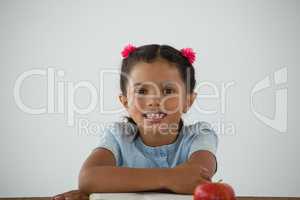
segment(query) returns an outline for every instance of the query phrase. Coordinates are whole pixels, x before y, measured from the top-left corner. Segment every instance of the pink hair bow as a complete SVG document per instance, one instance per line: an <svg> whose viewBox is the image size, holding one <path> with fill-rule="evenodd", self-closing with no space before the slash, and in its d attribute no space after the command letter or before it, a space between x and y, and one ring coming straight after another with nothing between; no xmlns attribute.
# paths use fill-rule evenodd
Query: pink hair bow
<svg viewBox="0 0 300 200"><path fill-rule="evenodd" d="M180 50L181 54L185 57L186 57L190 64L193 64L196 58L196 54L193 50L192 48L184 48ZM121 53L123 58L127 58L130 54L130 53L134 52L137 48L137 47L130 44L129 44L125 46Z"/></svg>
<svg viewBox="0 0 300 200"><path fill-rule="evenodd" d="M131 53L137 49L138 48L130 44L129 44L127 45L126 45L121 53L123 58L127 58L129 55Z"/></svg>
<svg viewBox="0 0 300 200"><path fill-rule="evenodd" d="M196 54L193 50L192 48L184 48L180 50L181 54L185 57L186 57L190 64L193 64L196 58Z"/></svg>

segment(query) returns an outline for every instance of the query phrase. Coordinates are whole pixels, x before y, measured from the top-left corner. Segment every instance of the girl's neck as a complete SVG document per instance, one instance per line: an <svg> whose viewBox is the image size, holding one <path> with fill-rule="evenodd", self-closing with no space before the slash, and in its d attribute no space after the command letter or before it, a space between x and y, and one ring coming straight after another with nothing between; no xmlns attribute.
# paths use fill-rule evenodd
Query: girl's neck
<svg viewBox="0 0 300 200"><path fill-rule="evenodd" d="M176 141L179 134L178 135L179 131L167 133L154 132L156 133L150 132L145 132L143 129L139 130L139 138L140 136L142 140L145 145L149 146L154 147L171 144L175 142Z"/></svg>
<svg viewBox="0 0 300 200"><path fill-rule="evenodd" d="M147 132L146 130L140 127L138 130L139 134L138 134L141 138L144 144L148 146L154 147L171 144L175 142L176 141L183 126L183 122L180 118L179 126L177 130L168 130L167 134L166 132L162 133L158 131L154 132L152 130Z"/></svg>

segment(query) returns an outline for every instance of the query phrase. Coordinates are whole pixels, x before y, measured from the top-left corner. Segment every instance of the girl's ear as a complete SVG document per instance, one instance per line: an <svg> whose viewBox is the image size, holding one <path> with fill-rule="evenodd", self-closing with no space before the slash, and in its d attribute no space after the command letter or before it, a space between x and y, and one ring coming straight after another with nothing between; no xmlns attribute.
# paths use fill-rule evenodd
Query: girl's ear
<svg viewBox="0 0 300 200"><path fill-rule="evenodd" d="M191 93L193 94L188 94L187 97L187 99L185 107L183 111L185 114L187 112L192 105L197 96L197 93L195 92Z"/></svg>
<svg viewBox="0 0 300 200"><path fill-rule="evenodd" d="M128 107L128 101L127 97L122 94L120 94L119 97L119 99L122 105L127 109Z"/></svg>

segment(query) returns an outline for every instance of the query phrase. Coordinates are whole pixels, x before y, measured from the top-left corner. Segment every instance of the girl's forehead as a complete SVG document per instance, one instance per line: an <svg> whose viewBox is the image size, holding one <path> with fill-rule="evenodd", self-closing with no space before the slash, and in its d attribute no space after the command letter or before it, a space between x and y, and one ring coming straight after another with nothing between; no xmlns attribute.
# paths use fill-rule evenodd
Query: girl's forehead
<svg viewBox="0 0 300 200"><path fill-rule="evenodd" d="M134 83L152 82L157 84L161 84L182 83L182 82L178 69L173 65L171 65L166 62L159 62L147 63L141 62L134 66L128 78L129 78L131 83L136 84Z"/></svg>

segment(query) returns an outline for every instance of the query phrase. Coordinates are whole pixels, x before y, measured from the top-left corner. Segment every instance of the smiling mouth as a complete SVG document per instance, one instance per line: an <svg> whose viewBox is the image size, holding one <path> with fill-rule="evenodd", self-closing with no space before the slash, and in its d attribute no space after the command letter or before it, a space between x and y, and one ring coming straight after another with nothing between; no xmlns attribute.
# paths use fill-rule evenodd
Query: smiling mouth
<svg viewBox="0 0 300 200"><path fill-rule="evenodd" d="M167 114L162 112L148 112L150 113L146 113L142 114L144 118L151 120L160 120L167 116Z"/></svg>

